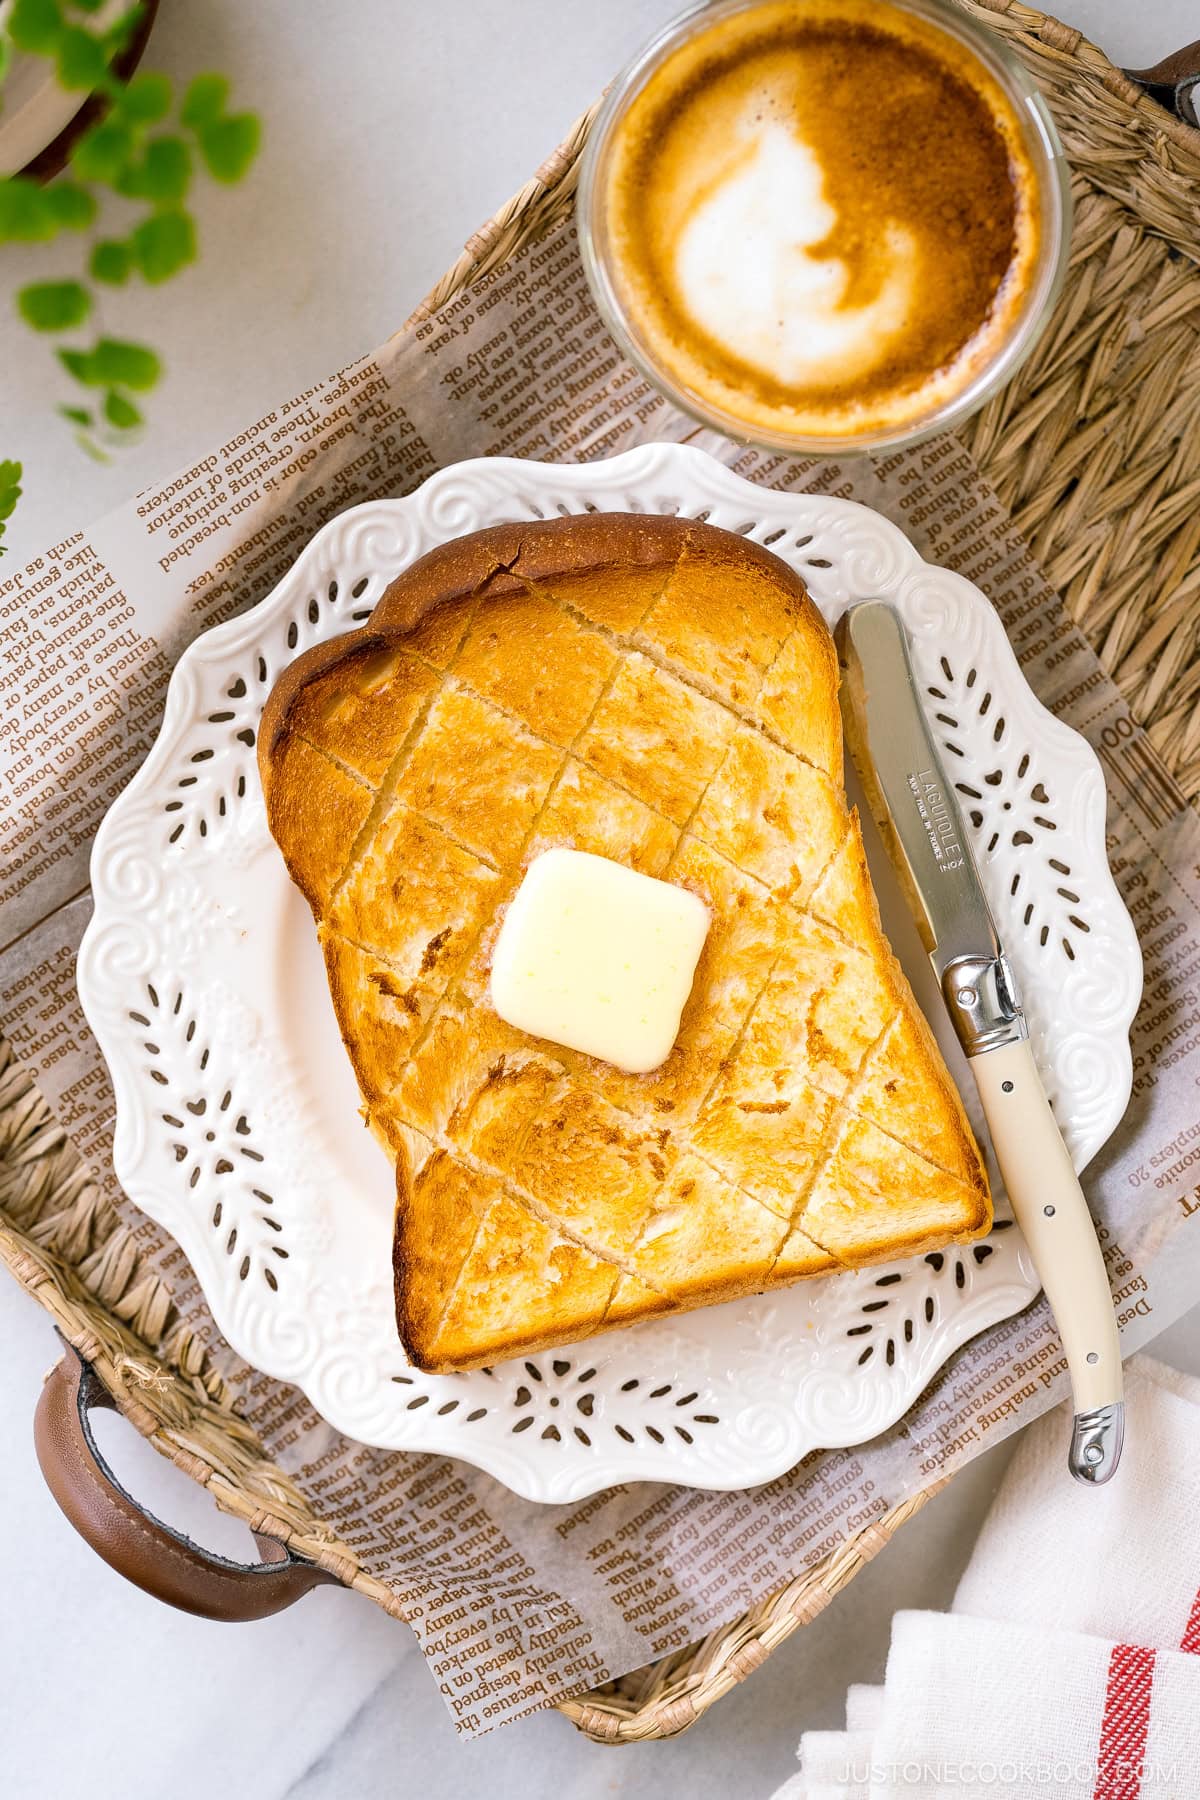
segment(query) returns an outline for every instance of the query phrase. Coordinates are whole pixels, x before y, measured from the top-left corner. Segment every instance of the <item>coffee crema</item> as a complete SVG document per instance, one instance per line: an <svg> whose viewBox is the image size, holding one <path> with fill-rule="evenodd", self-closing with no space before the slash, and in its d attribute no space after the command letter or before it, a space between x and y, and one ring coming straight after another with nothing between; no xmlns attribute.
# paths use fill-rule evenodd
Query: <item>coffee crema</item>
<svg viewBox="0 0 1200 1800"><path fill-rule="evenodd" d="M616 122L600 188L611 278L632 334L667 380L751 435L839 438L909 427L953 400L990 366L1022 313L1037 266L1041 220L1038 181L1014 104L981 59L948 32L883 0L763 0L762 4L714 19L666 56Z"/></svg>

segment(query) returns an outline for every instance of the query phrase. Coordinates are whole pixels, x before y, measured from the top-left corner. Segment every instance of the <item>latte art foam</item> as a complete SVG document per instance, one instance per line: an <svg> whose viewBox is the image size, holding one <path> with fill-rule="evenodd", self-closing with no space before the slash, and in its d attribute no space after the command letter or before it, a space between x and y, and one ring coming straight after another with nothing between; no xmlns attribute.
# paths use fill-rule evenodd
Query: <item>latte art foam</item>
<svg viewBox="0 0 1200 1800"><path fill-rule="evenodd" d="M612 279L632 335L671 383L746 431L836 438L906 426L941 407L971 384L1008 340L1029 296L1041 232L1038 182L1013 102L978 57L948 32L883 0L767 0L703 23L652 72L615 126L601 189Z"/></svg>
<svg viewBox="0 0 1200 1800"><path fill-rule="evenodd" d="M821 165L804 141L775 121L747 128L746 159L706 194L682 229L672 264L679 305L704 333L767 378L796 389L851 378L869 369L902 334L913 305L919 249L906 227L890 222L882 226L880 285L871 299L850 300L851 268L835 255L822 255L819 247L832 241L838 217L825 198Z"/></svg>

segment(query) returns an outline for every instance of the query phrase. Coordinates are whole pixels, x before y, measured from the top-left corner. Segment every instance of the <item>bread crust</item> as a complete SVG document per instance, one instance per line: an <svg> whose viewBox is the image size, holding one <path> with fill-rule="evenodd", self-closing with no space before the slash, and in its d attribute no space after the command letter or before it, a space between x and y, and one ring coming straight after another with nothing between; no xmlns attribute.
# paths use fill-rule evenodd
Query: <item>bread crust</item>
<svg viewBox="0 0 1200 1800"><path fill-rule="evenodd" d="M265 707L257 748L270 826L319 926L339 1029L357 1073L367 1120L396 1162L394 1262L398 1329L411 1360L430 1371L475 1367L643 1318L972 1239L991 1224L987 1179L956 1090L882 931L857 824L843 794L836 652L799 576L765 548L700 522L651 515L586 515L495 527L434 549L393 582L363 628L307 651L281 674ZM714 919L674 1051L660 1070L639 1077L512 1030L490 1008L487 967L502 913L532 858L555 842L595 851L698 891Z"/></svg>

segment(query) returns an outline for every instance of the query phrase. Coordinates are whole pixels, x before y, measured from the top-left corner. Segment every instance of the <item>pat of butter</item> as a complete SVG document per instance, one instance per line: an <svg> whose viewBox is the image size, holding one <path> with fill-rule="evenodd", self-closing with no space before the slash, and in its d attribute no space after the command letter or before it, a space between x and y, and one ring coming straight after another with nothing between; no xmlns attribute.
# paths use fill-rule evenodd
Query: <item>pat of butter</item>
<svg viewBox="0 0 1200 1800"><path fill-rule="evenodd" d="M706 905L688 890L645 875L604 857L567 849L549 849L530 865L504 920L492 960L491 998L498 1016L522 1031L603 1059L630 1073L646 1073L663 1063L674 1045L710 921Z"/></svg>

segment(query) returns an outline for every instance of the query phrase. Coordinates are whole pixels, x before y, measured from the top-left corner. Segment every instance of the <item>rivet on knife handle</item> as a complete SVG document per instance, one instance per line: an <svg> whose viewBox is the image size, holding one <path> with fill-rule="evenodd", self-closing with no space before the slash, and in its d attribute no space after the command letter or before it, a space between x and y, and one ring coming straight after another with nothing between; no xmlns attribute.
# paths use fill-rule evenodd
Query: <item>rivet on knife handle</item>
<svg viewBox="0 0 1200 1800"><path fill-rule="evenodd" d="M892 606L867 600L844 613L836 632L843 677L840 694L847 743L935 972L980 1093L1001 1174L1057 1322L1070 1372L1076 1416L1068 1460L1072 1475L1091 1484L1103 1483L1114 1473L1122 1449L1123 1417L1120 1347L1107 1274L1087 1203L1041 1084L1014 981L970 849L969 835L921 705L904 629Z"/></svg>

